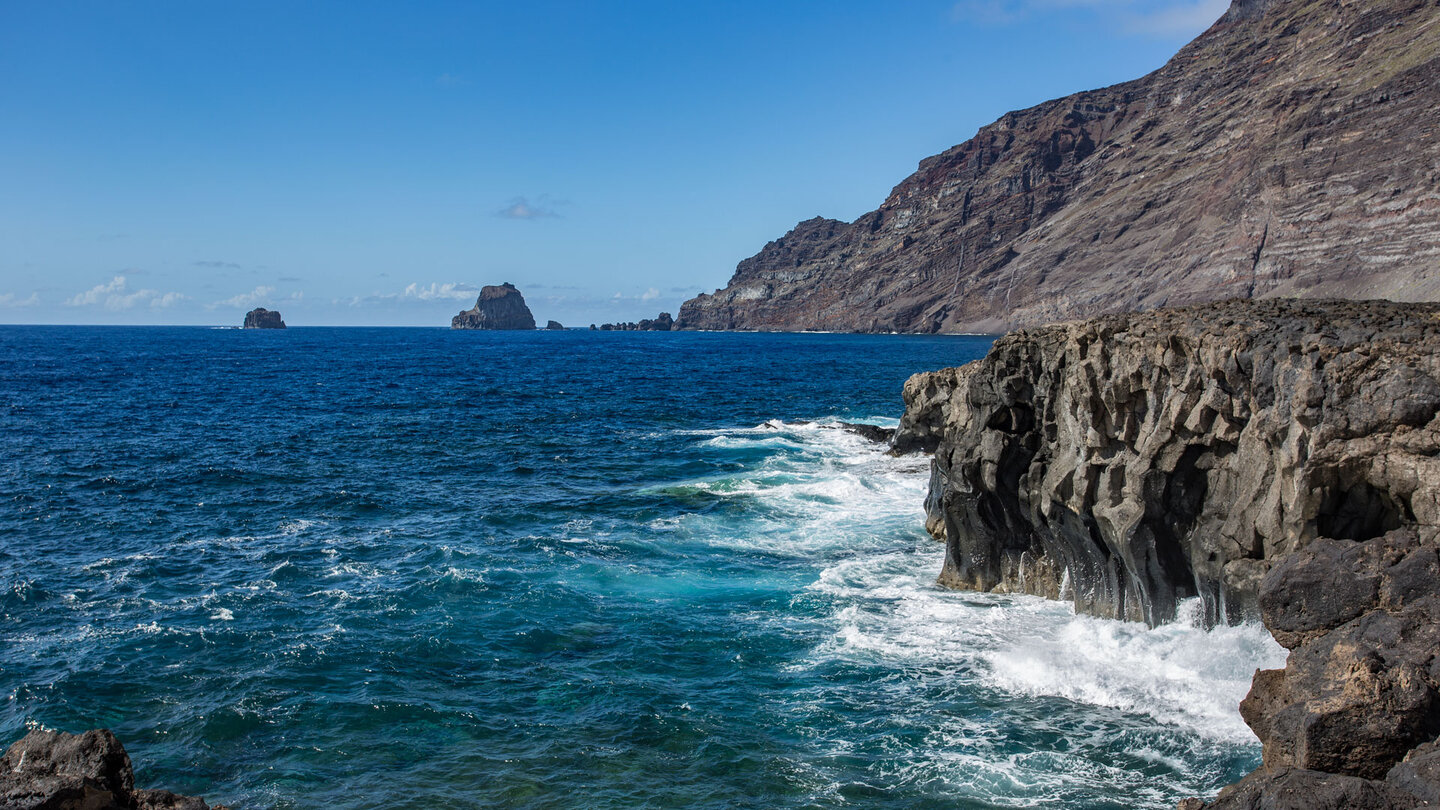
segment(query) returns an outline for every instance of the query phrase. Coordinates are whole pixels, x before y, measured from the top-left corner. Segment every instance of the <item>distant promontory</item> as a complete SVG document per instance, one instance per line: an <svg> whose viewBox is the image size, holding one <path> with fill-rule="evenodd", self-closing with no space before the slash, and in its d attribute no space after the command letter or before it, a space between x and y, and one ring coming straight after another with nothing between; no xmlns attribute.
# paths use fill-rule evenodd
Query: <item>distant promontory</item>
<svg viewBox="0 0 1440 810"><path fill-rule="evenodd" d="M246 314L243 325L244 329L284 329L286 325L278 311L272 311L265 308L256 308Z"/></svg>
<svg viewBox="0 0 1440 810"><path fill-rule="evenodd" d="M510 330L535 330L536 323L519 290L513 285L507 282L497 286L486 286L482 288L476 304L472 309L460 312L452 320L451 329Z"/></svg>

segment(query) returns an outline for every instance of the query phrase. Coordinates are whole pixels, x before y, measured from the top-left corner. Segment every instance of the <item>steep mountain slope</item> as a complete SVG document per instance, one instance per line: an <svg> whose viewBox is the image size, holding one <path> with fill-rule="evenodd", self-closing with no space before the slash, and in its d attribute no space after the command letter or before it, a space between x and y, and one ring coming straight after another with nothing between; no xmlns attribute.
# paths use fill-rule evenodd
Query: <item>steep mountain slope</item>
<svg viewBox="0 0 1440 810"><path fill-rule="evenodd" d="M924 161L877 210L848 223L818 218L804 222L739 265L727 288L685 302L679 328L933 332L993 331L1093 315L1234 297L1339 297L1426 301L1440 298L1440 0L1235 0L1224 17L1157 71L1136 81L1071 96L1008 114L959 146Z"/></svg>

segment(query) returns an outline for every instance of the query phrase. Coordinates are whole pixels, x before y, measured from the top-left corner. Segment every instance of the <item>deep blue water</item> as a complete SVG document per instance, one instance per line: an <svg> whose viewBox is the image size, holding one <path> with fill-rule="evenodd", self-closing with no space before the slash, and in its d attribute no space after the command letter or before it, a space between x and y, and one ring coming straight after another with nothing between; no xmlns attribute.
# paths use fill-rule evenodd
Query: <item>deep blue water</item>
<svg viewBox="0 0 1440 810"><path fill-rule="evenodd" d="M141 784L199 794L240 807L1169 807L1182 796L1212 793L1258 764L1258 748L1234 710L1256 665L1274 665L1278 650L1260 628L1141 627L1074 616L1065 606L1033 599L948 592L933 586L943 552L922 530L926 459L895 459L833 424L840 419L893 425L907 375L980 357L989 338L813 335L453 332L441 329L292 329L280 332L171 328L0 327L0 736L6 745L30 727L115 729L132 754Z"/></svg>

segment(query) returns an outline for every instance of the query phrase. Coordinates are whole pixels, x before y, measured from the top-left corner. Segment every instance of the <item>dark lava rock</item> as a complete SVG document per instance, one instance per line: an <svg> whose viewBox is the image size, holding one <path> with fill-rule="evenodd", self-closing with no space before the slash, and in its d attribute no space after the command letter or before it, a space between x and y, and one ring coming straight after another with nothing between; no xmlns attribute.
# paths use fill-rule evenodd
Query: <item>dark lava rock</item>
<svg viewBox="0 0 1440 810"><path fill-rule="evenodd" d="M250 329L282 329L286 327L280 313L263 308L257 308L247 313L244 320L243 328Z"/></svg>
<svg viewBox="0 0 1440 810"><path fill-rule="evenodd" d="M482 288L474 308L460 313L452 319L452 329L509 330L532 330L536 328L535 320L518 289L508 282L498 286L486 286Z"/></svg>
<svg viewBox="0 0 1440 810"><path fill-rule="evenodd" d="M556 331L564 330L565 327L559 322L554 320L548 320L545 330Z"/></svg>
<svg viewBox="0 0 1440 810"><path fill-rule="evenodd" d="M1260 614L1261 580L1276 561L1322 537L1363 542L1405 525L1440 526L1440 307L1387 302L1228 301L1193 308L1114 316L1013 333L998 340L986 358L961 368L916 375L905 384L906 410L893 446L898 450L935 449L929 521L948 546L943 583L984 591L1025 591L1068 600L1081 612L1158 624L1173 619L1178 599L1202 596L1211 621L1235 621ZM1296 568L1296 583L1307 577L1305 610L1274 618L1276 634L1301 633L1355 616L1377 582Z"/></svg>
<svg viewBox="0 0 1440 810"><path fill-rule="evenodd" d="M843 430L857 435L876 443L889 444L896 433L895 429L866 424L841 422L840 426Z"/></svg>
<svg viewBox="0 0 1440 810"><path fill-rule="evenodd" d="M79 735L38 730L31 732L11 747L0 760L0 810L212 810L204 800L159 790L135 790L131 761L120 743L109 730L92 730Z"/></svg>
<svg viewBox="0 0 1440 810"><path fill-rule="evenodd" d="M598 327L599 331L671 331L674 327L674 321L670 313L662 312L656 319L643 319L637 323L633 322L609 323L603 324ZM598 328L592 324L591 330Z"/></svg>
<svg viewBox="0 0 1440 810"><path fill-rule="evenodd" d="M818 217L801 223L738 265L726 288L686 301L678 318L682 329L895 332L996 332L1063 320L1230 298L1383 298L1407 301L1440 300L1440 205L1440 148L1433 111L1440 107L1440 5L1432 0L1236 0L1226 14L1158 71L1136 80L1047 102L1005 115L959 146L925 160L873 211L850 223Z"/></svg>
<svg viewBox="0 0 1440 810"><path fill-rule="evenodd" d="M1212 808L1414 808L1440 796L1440 629L1440 306L1374 301L1234 301L1075 322L1014 333L998 340L986 358L961 368L914 376L905 384L906 409L893 448L934 450L926 527L947 542L942 584L975 590L1027 592L1071 601L1080 612L1157 624L1174 618L1178 600L1199 595L1212 622L1258 617L1290 653L1283 669L1257 672L1240 712L1262 743L1264 766L1217 798Z"/></svg>

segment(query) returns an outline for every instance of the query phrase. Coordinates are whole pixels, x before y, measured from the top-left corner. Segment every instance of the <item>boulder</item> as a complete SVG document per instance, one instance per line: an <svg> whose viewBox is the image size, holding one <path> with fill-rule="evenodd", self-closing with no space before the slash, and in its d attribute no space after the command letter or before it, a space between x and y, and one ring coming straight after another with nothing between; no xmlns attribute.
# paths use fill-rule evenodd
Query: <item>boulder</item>
<svg viewBox="0 0 1440 810"><path fill-rule="evenodd" d="M108 730L91 730L78 735L37 729L12 745L0 760L0 810L212 810L204 800L159 790L136 790L130 759L118 739Z"/></svg>

